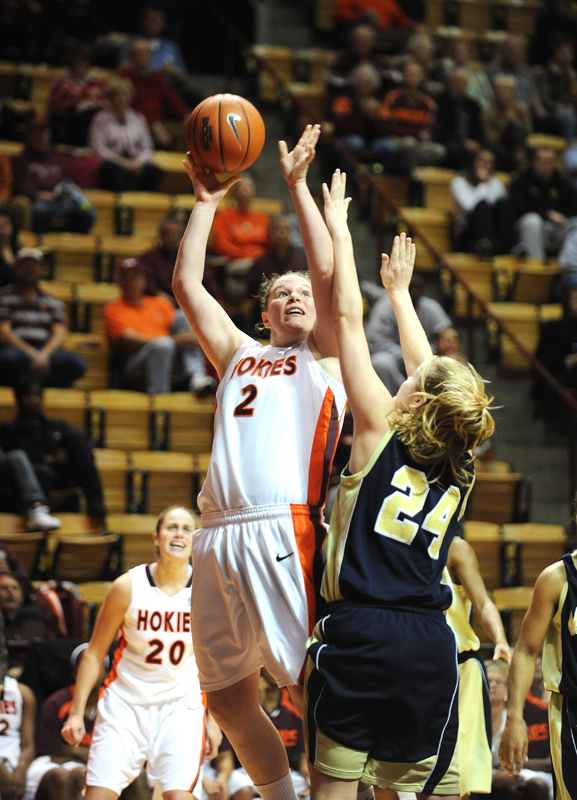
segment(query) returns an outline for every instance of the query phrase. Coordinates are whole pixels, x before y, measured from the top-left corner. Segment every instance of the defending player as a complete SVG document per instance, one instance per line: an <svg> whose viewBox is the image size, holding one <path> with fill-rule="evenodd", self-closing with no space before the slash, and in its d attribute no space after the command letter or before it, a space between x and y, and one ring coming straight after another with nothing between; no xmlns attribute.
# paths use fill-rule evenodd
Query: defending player
<svg viewBox="0 0 577 800"><path fill-rule="evenodd" d="M306 184L306 173L321 129L308 126L295 149L289 153L284 142L280 142L281 165L294 199L311 273L276 276L265 287L263 323L270 331L270 345L264 346L241 332L201 284L207 240L218 203L238 177L221 185L213 174L202 171L190 160L184 163L193 183L196 200L181 246L173 280L174 293L202 347L221 379L217 394L214 440L209 470L199 500L202 528L193 538L192 634L202 687L207 693L208 706L264 800L287 800L295 797L284 743L259 703L259 671L264 662L280 687L289 686L295 705L300 706L298 682L306 657L306 641L315 619L315 571L320 578L321 564L320 548L326 533L321 516L345 403L337 357L331 302L333 258L331 237Z"/></svg>
<svg viewBox="0 0 577 800"><path fill-rule="evenodd" d="M306 722L313 800L354 800L359 781L390 789L459 797L460 786L456 760L458 671L455 638L442 613L451 603L451 590L440 581L447 554L474 478L471 452L494 428L482 380L473 369L447 357L434 357L411 302L408 289L415 259L415 246L403 234L395 239L391 256L382 257L381 277L391 299L399 327L408 378L393 399L372 368L363 326L363 311L347 217L344 176L335 171L330 191L323 187L327 223L333 239L335 260L333 304L343 378L355 423L349 469L344 471L332 516L321 594L328 602L326 615L317 624L310 644L306 678Z"/></svg>
<svg viewBox="0 0 577 800"><path fill-rule="evenodd" d="M536 660L544 642L542 666L545 688L551 692L549 703L549 722L550 746L556 790L556 800L574 800L577 796L577 748L575 740L577 700L577 643L576 639L577 591L577 549L544 570L536 581L531 604L525 616L517 644L514 651L508 681L507 719L501 739L499 757L502 765L510 775L517 774L523 769L523 761L527 761L528 739L526 729L523 723L523 707L534 676Z"/></svg>
<svg viewBox="0 0 577 800"><path fill-rule="evenodd" d="M112 642L120 628L119 648L97 707L97 718L90 747L86 780L86 800L115 800L123 789L138 776L146 762L150 782L161 787L164 800L190 800L192 792L200 798L200 768L205 751L205 713L190 636L191 541L196 519L189 510L181 507L169 507L160 514L153 540L157 548L157 561L133 568L114 581L100 610L90 642L79 667L73 701L62 735L70 745L80 745L85 732L84 715L86 701L99 676L101 666ZM213 724L206 746L207 755L214 758L220 737Z"/></svg>
<svg viewBox="0 0 577 800"><path fill-rule="evenodd" d="M457 536L452 541L449 549L447 565L453 596L451 605L447 611L447 621L455 634L458 650L459 688L459 720L458 743L461 796L473 793L490 793L492 780L491 723L491 698L484 664L479 654L480 642L471 625L471 616L473 611L481 625L495 645L493 660L502 658L509 662L512 652L507 640L500 614L488 594L479 570L475 552L469 543Z"/></svg>

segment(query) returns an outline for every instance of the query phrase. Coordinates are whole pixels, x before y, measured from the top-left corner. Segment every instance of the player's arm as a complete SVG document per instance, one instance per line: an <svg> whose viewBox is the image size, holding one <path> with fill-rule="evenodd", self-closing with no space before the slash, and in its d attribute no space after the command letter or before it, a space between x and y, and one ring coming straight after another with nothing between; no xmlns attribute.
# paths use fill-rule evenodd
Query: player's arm
<svg viewBox="0 0 577 800"><path fill-rule="evenodd" d="M90 693L98 681L104 660L109 648L116 636L130 603L132 587L130 575L126 573L114 581L99 611L91 638L80 663L76 679L74 696L68 717L62 729L62 736L68 744L79 745L85 735L84 716L87 701Z"/></svg>
<svg viewBox="0 0 577 800"><path fill-rule="evenodd" d="M363 303L357 279L352 240L347 220L347 210L350 199L345 197L346 177L337 170L333 176L330 192L324 183L323 192L327 224L333 239L335 267L333 285L333 313L343 380L348 399L354 419L354 431L351 458L351 470L356 473L366 465L377 443L389 426L388 416L394 407L391 395L373 370L363 325ZM399 251L399 239L395 244L397 256Z"/></svg>
<svg viewBox="0 0 577 800"><path fill-rule="evenodd" d="M507 719L500 742L499 759L505 770L510 774L519 773L527 759L528 738L523 722L523 706L533 680L536 660L542 646L546 633L555 613L565 579L565 568L562 562L558 562L543 571L536 581L532 600L523 622L519 638L513 654L508 680Z"/></svg>
<svg viewBox="0 0 577 800"><path fill-rule="evenodd" d="M234 177L221 184L214 173L204 171L189 158L183 163L193 183L196 200L178 252L172 283L175 298L186 316L205 354L222 378L234 354L240 345L250 338L236 327L226 312L202 284L208 238L218 204L230 187L240 178Z"/></svg>
<svg viewBox="0 0 577 800"><path fill-rule="evenodd" d="M484 630L495 644L494 661L501 657L510 662L512 650L507 640L500 614L487 592L483 579L479 571L478 562L474 550L469 543L458 537L452 541L449 550L447 565L452 577L454 573L457 582L462 585Z"/></svg>
<svg viewBox="0 0 577 800"><path fill-rule="evenodd" d="M312 335L315 346L321 357L337 357L338 351L332 313L332 282L334 265L333 246L331 236L307 183L308 168L315 156L315 150L320 134L320 125L307 125L294 150L289 152L286 142L280 140L279 148L281 167L289 188L299 223L310 273L317 317Z"/></svg>
<svg viewBox="0 0 577 800"><path fill-rule="evenodd" d="M12 787L11 796L16 800L24 796L26 784L26 773L35 756L35 735L36 701L34 694L28 686L18 683L22 698L22 718L20 734L20 755L17 766L12 774Z"/></svg>
<svg viewBox="0 0 577 800"><path fill-rule="evenodd" d="M207 718L206 737L204 757L211 760L217 757L219 747L222 742L222 732L211 714L207 711Z"/></svg>

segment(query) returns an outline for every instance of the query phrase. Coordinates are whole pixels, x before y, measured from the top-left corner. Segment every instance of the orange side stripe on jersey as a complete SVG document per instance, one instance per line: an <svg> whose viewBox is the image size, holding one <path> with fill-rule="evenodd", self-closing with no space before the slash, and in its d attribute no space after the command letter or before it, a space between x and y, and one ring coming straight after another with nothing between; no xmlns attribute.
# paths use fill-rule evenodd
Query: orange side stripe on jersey
<svg viewBox="0 0 577 800"><path fill-rule="evenodd" d="M113 663L109 672L103 683L103 685L98 696L100 697L104 689L108 687L117 677L117 672L116 667L127 644L124 634L124 625L122 625L120 630L119 645L116 650L114 656Z"/></svg>
<svg viewBox="0 0 577 800"><path fill-rule="evenodd" d="M306 591L308 612L309 635L312 631L315 624L316 596L314 578L314 562L317 549L317 531L311 519L311 511L320 515L320 510L316 508L312 509L306 506L294 504L290 507L296 543Z"/></svg>
<svg viewBox="0 0 577 800"><path fill-rule="evenodd" d="M340 430L340 420L333 392L329 387L326 392L319 414L311 451L310 463L308 479L308 504L323 506L326 500L329 478Z"/></svg>
<svg viewBox="0 0 577 800"><path fill-rule="evenodd" d="M199 759L198 766L194 780L188 790L191 794L196 783L197 783L204 758L204 745L206 741L207 721L207 709L206 696L205 692L201 692L202 702L205 711L203 719L203 731L201 751L199 755Z"/></svg>

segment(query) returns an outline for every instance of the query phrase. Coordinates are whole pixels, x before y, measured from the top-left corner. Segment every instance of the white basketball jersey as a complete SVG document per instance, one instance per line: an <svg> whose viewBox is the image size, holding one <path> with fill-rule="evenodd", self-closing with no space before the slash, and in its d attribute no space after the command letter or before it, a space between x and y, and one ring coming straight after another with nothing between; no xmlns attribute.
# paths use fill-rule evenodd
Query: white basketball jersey
<svg viewBox="0 0 577 800"><path fill-rule="evenodd" d="M0 762L4 763L11 772L17 767L21 752L21 737L23 701L18 682L13 678L6 675L4 685L4 698L0 702Z"/></svg>
<svg viewBox="0 0 577 800"><path fill-rule="evenodd" d="M198 502L201 513L287 503L321 506L325 503L331 466L341 426L346 400L344 387L320 367L306 342L287 347L264 346L255 341L245 343L237 350L218 388L214 439L209 469Z"/></svg>
<svg viewBox="0 0 577 800"><path fill-rule="evenodd" d="M190 610L191 580L177 595L169 596L155 585L150 566L144 564L129 570L132 583L132 592L130 604L125 614L113 665L105 682L106 692L113 692L130 704L160 703L186 697L189 703L202 705L197 665L193 653L190 623Z"/></svg>

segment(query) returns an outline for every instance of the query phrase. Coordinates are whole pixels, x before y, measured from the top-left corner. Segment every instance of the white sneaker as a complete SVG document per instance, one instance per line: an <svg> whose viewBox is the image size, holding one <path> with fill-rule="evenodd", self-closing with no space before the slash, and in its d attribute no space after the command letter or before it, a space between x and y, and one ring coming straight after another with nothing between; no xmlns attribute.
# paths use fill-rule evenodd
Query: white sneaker
<svg viewBox="0 0 577 800"><path fill-rule="evenodd" d="M39 531L50 531L61 527L61 520L51 515L49 507L45 505L32 508L27 514L26 527L28 532Z"/></svg>
<svg viewBox="0 0 577 800"><path fill-rule="evenodd" d="M200 373L195 373L190 377L189 390L198 396L203 397L216 392L216 380L211 376Z"/></svg>

